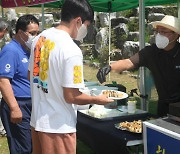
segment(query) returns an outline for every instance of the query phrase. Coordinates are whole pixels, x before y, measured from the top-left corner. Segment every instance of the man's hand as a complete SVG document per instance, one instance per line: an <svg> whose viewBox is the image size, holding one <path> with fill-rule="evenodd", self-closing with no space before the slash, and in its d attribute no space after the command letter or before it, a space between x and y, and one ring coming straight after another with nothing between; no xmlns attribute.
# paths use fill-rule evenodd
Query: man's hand
<svg viewBox="0 0 180 154"><path fill-rule="evenodd" d="M20 106L17 106L12 109L10 109L10 119L12 123L20 123L22 120L22 112L19 107Z"/></svg>
<svg viewBox="0 0 180 154"><path fill-rule="evenodd" d="M111 70L111 66L109 65L107 65L102 68L100 68L96 76L99 81L101 84L106 81L106 76Z"/></svg>
<svg viewBox="0 0 180 154"><path fill-rule="evenodd" d="M108 97L104 95L99 95L97 96L96 97L96 102L95 103L99 105L105 105L111 103L115 102L114 101L113 99L106 98Z"/></svg>

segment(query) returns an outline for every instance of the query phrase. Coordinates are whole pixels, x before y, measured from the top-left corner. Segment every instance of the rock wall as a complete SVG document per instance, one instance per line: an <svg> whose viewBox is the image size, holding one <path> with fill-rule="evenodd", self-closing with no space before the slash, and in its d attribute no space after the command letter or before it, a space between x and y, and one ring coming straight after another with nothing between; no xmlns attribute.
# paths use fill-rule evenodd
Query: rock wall
<svg viewBox="0 0 180 154"><path fill-rule="evenodd" d="M112 49L111 47L112 53L115 49L119 49L120 54L122 58L127 58L135 53L139 51L139 41L138 43L139 37L139 18L138 16L139 12L138 8L130 10L125 16L123 13L119 12L115 14L113 14L114 18L111 19L111 24L112 34L111 39ZM146 7L145 10L145 14L146 34L146 40L148 40L145 45L148 45L154 43L154 31L150 23L154 21L156 21L160 20L166 15L170 15L177 16L177 6L155 6L153 7ZM100 19L95 21L96 25L98 23L100 28L98 30L97 28L97 33L98 37L95 38L96 40L95 46L97 46L101 48L104 46L108 46L108 35L107 35L109 32L107 23L109 22L107 17L109 13L103 13L103 15L101 14L96 14L97 17L94 19ZM103 31L103 33L100 31L102 31L101 27L106 27L107 32ZM103 24L99 21L104 21ZM104 39L105 40L107 40L105 44ZM114 60L113 58L112 56L112 60Z"/></svg>
<svg viewBox="0 0 180 154"><path fill-rule="evenodd" d="M109 19L111 22L111 59L114 60L118 58L127 58L135 53L139 50L139 19L138 15L140 10L137 8L136 9L132 9L125 11L113 13L109 14L110 13L95 12L95 18L94 16L95 24L88 27L88 34L84 40L84 44L91 44L91 49L93 49L91 54L89 53L89 49L87 49L88 52L87 54L94 58L97 58L98 53L104 52L108 52L109 38ZM146 7L145 10L146 34L146 41L147 39L146 45L154 43L154 32L152 26L149 24L154 21L161 20L166 14L171 15L177 16L177 6L154 6L152 7ZM45 13L44 15L45 19L44 24L45 24L44 28L48 28L52 26L56 26L60 21L60 12L53 12L51 13ZM11 24L13 30L16 20L20 17L26 13L18 13L17 15L14 9L10 8L6 14L8 20ZM35 15L38 19L40 23L40 29L42 30L42 13L37 13L33 15ZM85 54L86 56L86 49L83 48Z"/></svg>

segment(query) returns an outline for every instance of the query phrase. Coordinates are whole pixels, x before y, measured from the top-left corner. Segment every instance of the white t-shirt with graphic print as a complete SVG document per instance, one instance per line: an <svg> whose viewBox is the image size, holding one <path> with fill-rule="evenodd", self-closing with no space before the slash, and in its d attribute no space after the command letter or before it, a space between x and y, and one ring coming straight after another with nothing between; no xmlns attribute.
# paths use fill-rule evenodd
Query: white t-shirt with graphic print
<svg viewBox="0 0 180 154"><path fill-rule="evenodd" d="M84 88L83 67L83 57L82 53L80 49L74 42L67 32L55 28L51 28L41 33L34 41L32 46L30 62L29 66L29 70L31 70L31 83L32 105L31 126L35 128L35 130L44 132L55 133L69 133L76 132L77 110L75 105L66 102L63 96L63 87L76 88Z"/></svg>

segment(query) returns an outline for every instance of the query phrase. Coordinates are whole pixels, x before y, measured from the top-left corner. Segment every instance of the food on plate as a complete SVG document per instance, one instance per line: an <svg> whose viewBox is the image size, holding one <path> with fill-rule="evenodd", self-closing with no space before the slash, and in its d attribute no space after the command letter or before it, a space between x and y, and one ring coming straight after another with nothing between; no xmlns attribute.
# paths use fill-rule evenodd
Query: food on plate
<svg viewBox="0 0 180 154"><path fill-rule="evenodd" d="M127 121L119 123L119 127L123 129L127 130L131 132L138 133L142 133L142 120L136 120L138 121L134 120L133 122L129 122Z"/></svg>
<svg viewBox="0 0 180 154"><path fill-rule="evenodd" d="M122 98L123 97L123 93L117 92L119 91L109 90L106 90L102 91L102 94L108 96L106 97L111 97Z"/></svg>

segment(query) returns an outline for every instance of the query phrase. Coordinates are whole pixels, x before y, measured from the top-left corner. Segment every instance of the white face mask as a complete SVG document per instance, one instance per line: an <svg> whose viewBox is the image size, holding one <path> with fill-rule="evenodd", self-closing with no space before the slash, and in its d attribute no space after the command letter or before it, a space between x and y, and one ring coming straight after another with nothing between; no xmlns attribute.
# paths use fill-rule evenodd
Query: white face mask
<svg viewBox="0 0 180 154"><path fill-rule="evenodd" d="M29 40L25 41L25 45L30 49L31 49L31 47L33 40L35 37L35 36L30 35L29 37L28 35L28 39Z"/></svg>
<svg viewBox="0 0 180 154"><path fill-rule="evenodd" d="M166 48L169 43L169 39L165 36L162 35L158 33L155 38L156 46L160 49L162 49Z"/></svg>
<svg viewBox="0 0 180 154"><path fill-rule="evenodd" d="M78 31L78 32L77 36L75 40L82 41L83 41L84 38L87 34L87 27L83 24L82 24Z"/></svg>

